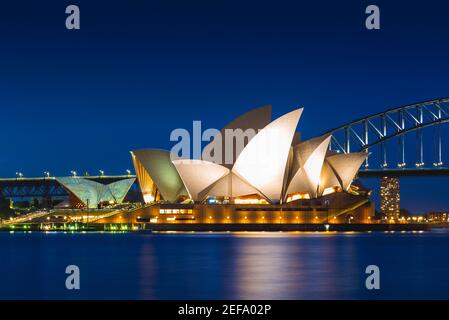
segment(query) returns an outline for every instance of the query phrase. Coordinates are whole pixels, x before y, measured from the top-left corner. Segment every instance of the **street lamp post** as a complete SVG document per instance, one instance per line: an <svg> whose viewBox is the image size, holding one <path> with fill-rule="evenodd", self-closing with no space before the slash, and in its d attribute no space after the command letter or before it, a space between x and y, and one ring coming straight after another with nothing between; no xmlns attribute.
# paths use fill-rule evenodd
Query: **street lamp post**
<svg viewBox="0 0 449 320"><path fill-rule="evenodd" d="M86 209L87 213L87 219L86 223L89 223L89 200L87 197L86 201L87 205L87 211Z"/></svg>
<svg viewBox="0 0 449 320"><path fill-rule="evenodd" d="M326 222L325 227L326 231L329 231L330 226L329 223L329 205L330 203L328 199L326 199L324 205L325 203L326 211Z"/></svg>

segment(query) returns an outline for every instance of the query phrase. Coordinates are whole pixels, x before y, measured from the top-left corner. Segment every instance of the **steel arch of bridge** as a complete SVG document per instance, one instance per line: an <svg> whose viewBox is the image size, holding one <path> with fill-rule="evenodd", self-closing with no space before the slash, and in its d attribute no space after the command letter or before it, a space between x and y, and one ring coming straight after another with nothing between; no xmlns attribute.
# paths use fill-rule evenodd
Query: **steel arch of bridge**
<svg viewBox="0 0 449 320"><path fill-rule="evenodd" d="M389 109L385 111L365 117L331 130L326 133L332 135L330 146L329 148L334 151L347 153L355 151L369 151L373 146L380 145L381 153L381 167L387 168L387 157L386 142L396 137L398 138L398 167L405 167L405 150L404 135L413 131L417 132L416 144L417 148L417 156L416 167L422 167L424 164L423 129L431 126L435 126L434 137L434 158L433 167L439 167L443 166L442 155L441 125L449 121L449 97L446 97ZM364 165L368 168L368 159Z"/></svg>

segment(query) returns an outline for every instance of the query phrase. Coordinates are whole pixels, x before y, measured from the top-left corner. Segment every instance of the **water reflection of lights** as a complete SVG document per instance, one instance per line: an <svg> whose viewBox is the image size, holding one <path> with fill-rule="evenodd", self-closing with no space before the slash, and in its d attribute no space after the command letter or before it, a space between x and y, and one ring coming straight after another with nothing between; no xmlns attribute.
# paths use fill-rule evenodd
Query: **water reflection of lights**
<svg viewBox="0 0 449 320"><path fill-rule="evenodd" d="M298 283L302 283L303 274L300 273L301 268L300 251L290 246L281 246L277 244L271 244L264 239L259 238L265 234L258 233L259 239L248 239L242 243L238 248L236 263L234 267L237 272L235 281L238 288L237 299L272 299L281 298L284 296L292 296L298 288ZM290 277L295 274L295 281ZM269 237L274 236L271 233Z"/></svg>
<svg viewBox="0 0 449 320"><path fill-rule="evenodd" d="M323 298L323 292L327 293L325 297L330 299L338 297L338 288L349 283L353 286L358 286L352 278L357 272L356 262L352 257L356 256L353 250L353 240L346 240L343 250L337 251L341 239L358 234L353 232L345 233L346 237L336 236L336 232L319 233L307 232L295 232L273 233L267 232L265 233L233 234L233 236L246 238L236 248L236 258L233 265L235 272L236 299L308 299Z"/></svg>
<svg viewBox="0 0 449 320"><path fill-rule="evenodd" d="M141 296L145 299L154 299L156 295L154 287L155 287L156 272L154 263L155 261L154 247L149 243L147 242L142 245L141 251L139 257L139 276L138 280L140 292Z"/></svg>

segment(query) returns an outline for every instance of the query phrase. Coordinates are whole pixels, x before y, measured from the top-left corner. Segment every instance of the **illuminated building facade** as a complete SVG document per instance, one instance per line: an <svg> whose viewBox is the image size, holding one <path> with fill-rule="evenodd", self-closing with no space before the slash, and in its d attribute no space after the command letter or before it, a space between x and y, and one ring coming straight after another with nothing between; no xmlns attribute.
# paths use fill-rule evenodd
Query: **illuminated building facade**
<svg viewBox="0 0 449 320"><path fill-rule="evenodd" d="M428 222L433 223L440 223L445 224L449 223L449 212L431 212L425 215Z"/></svg>
<svg viewBox="0 0 449 320"><path fill-rule="evenodd" d="M228 225L232 224L249 225L272 224L270 225L288 224L292 225L299 224L369 224L374 223L373 219L374 209L373 204L365 197L348 193L336 192L323 197L312 199L302 199L283 204L224 204L202 203L179 204L175 203L155 203L121 216L117 215L96 221L99 223L126 223L165 224L172 225L195 224L210 225L223 224Z"/></svg>
<svg viewBox="0 0 449 320"><path fill-rule="evenodd" d="M341 154L329 150L331 136L327 135L300 142L300 136L296 129L304 108L299 108L271 121L271 106L265 106L251 111L237 118L220 131L223 132L227 129L254 130L258 133L253 136L248 136L241 150L234 145L238 142L232 141L232 156L228 157L221 140L215 139L203 149L202 159L171 159L169 151L150 149L131 151L132 158L140 187L147 207L141 211L140 220L154 223L162 220L166 223L265 223L322 223L328 221L337 223L350 222L354 220L368 222L373 210L367 192L351 184L359 168L369 155L365 152ZM218 151L223 156L217 162L206 156ZM353 215L357 212L360 218Z"/></svg>
<svg viewBox="0 0 449 320"><path fill-rule="evenodd" d="M395 177L382 177L380 183L380 196L381 200L380 203L381 212L387 219L391 219L395 220L399 219L400 213L400 185L399 178Z"/></svg>

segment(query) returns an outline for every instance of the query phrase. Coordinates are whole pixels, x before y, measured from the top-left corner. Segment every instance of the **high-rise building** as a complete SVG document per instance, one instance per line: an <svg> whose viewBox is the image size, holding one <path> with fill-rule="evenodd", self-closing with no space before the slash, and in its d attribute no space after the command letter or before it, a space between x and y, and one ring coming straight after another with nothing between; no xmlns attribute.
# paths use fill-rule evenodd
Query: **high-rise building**
<svg viewBox="0 0 449 320"><path fill-rule="evenodd" d="M382 177L381 180L380 191L381 203L380 201L381 211L382 214L389 219L399 219L400 211L400 185L399 178L395 177Z"/></svg>

